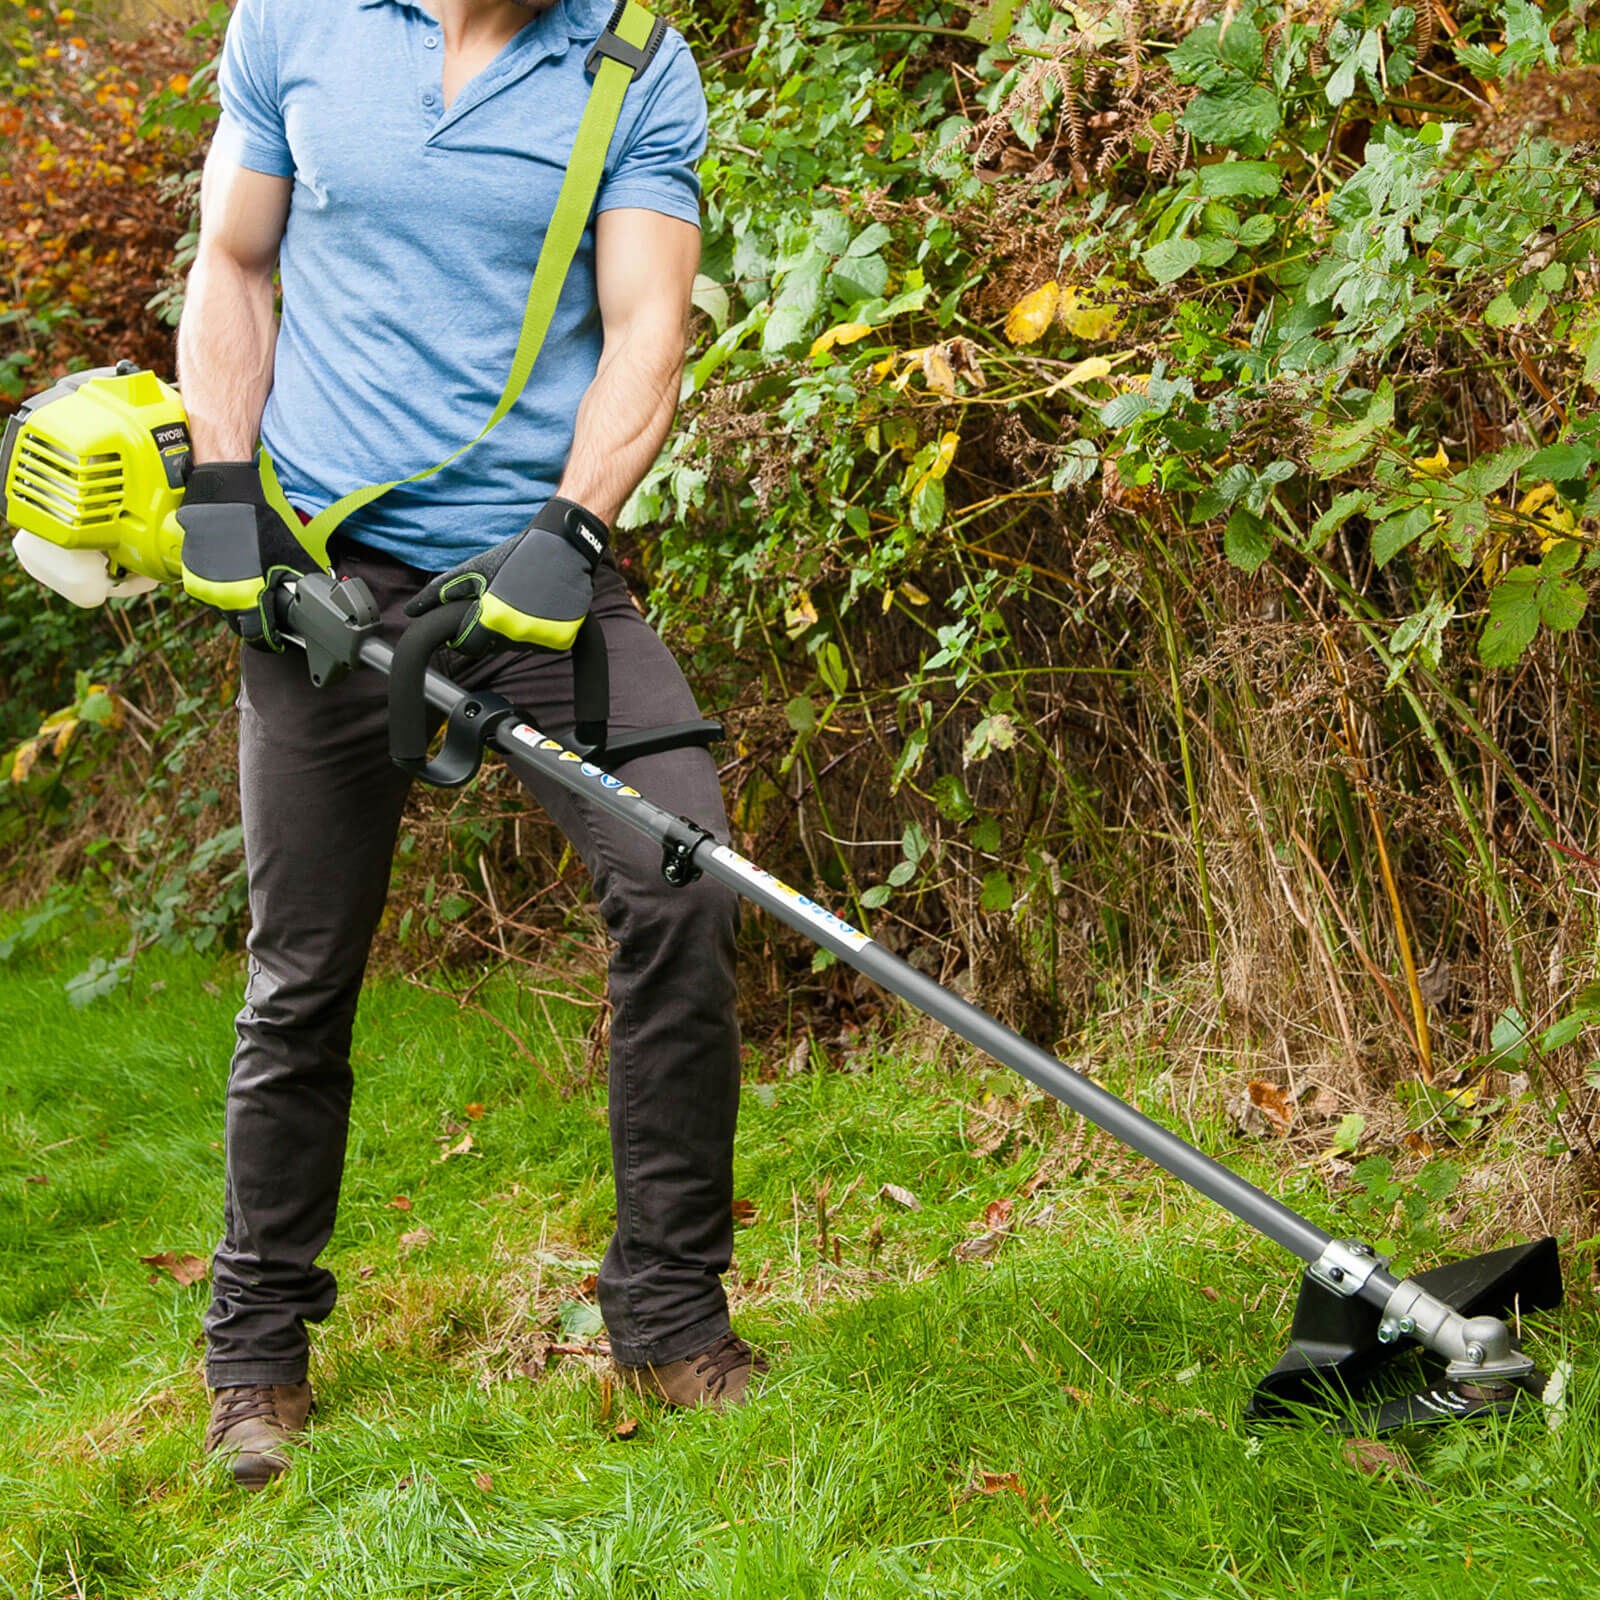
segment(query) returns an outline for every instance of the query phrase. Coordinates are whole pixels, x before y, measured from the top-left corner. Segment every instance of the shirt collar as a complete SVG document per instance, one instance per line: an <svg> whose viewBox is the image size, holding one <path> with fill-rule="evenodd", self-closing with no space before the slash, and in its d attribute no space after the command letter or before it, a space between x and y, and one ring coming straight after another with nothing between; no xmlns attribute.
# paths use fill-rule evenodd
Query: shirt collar
<svg viewBox="0 0 1600 1600"><path fill-rule="evenodd" d="M538 28L547 27L559 27L567 39L572 36L573 23L569 13L569 0L557 0L549 9L534 16L526 26ZM357 0L358 8L367 9L382 5L399 5L405 8L424 12L431 20L436 21L417 0Z"/></svg>

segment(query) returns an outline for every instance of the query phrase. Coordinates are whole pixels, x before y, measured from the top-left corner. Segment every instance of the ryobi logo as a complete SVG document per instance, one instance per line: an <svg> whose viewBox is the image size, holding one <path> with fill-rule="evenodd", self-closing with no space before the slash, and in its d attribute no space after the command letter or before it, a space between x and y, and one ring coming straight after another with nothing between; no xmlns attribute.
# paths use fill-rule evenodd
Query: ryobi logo
<svg viewBox="0 0 1600 1600"><path fill-rule="evenodd" d="M174 449L191 449L191 442L189 432L185 423L179 422L160 426L152 429L152 436L159 450L163 452Z"/></svg>

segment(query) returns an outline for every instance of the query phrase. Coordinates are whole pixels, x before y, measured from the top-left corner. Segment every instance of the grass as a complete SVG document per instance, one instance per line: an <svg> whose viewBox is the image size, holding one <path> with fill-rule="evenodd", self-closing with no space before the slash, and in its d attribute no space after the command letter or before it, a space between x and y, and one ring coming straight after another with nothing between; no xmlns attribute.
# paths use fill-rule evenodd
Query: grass
<svg viewBox="0 0 1600 1600"><path fill-rule="evenodd" d="M1154 1596L1575 1596L1590 1594L1600 1560L1594 1304L1587 1288L1533 1340L1543 1360L1574 1359L1574 1390L1564 1426L1493 1424L1408 1437L1396 1470L1367 1475L1313 1426L1249 1432L1238 1416L1251 1381L1280 1351L1297 1274L1288 1259L1182 1189L1066 1124L999 1073L974 1071L919 1039L873 1056L869 1069L746 1081L737 1192L754 1206L733 1273L738 1323L776 1362L763 1395L738 1416L674 1415L624 1400L606 1385L584 1284L610 1228L603 1104L580 1074L585 1015L575 1008L515 1019L540 1048L542 1072L515 1055L489 1023L394 980L371 987L358 1036L358 1106L339 1228L330 1253L343 1301L317 1338L315 1439L283 1484L243 1497L197 1459L204 1414L197 1336L205 1292L139 1263L159 1251L207 1255L219 1212L221 1092L239 973L232 961L150 955L139 990L75 1012L61 996L85 949L65 946L0 965L0 1035L11 1041L0 1111L0 1589L29 1600L244 1596ZM1008 1199L1011 1230L993 1257L964 1262L953 1253ZM1314 1173L1289 1174L1290 1200L1326 1222L1335 1214ZM923 1209L907 1211L882 1192L888 1183L913 1191ZM441 1161L466 1129L473 1150Z"/></svg>

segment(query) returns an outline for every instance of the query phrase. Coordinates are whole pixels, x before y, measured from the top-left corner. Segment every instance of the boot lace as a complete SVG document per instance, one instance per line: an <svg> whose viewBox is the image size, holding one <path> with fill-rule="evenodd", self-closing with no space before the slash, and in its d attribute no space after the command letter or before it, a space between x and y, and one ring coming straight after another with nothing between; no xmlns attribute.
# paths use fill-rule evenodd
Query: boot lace
<svg viewBox="0 0 1600 1600"><path fill-rule="evenodd" d="M708 1393L720 1395L725 1388L729 1377L735 1370L752 1365L752 1351L743 1340L730 1331L722 1336L695 1361L693 1371L702 1380Z"/></svg>
<svg viewBox="0 0 1600 1600"><path fill-rule="evenodd" d="M209 1434L213 1440L218 1439L239 1423L259 1417L276 1417L276 1407L273 1386L265 1384L224 1387L215 1391Z"/></svg>

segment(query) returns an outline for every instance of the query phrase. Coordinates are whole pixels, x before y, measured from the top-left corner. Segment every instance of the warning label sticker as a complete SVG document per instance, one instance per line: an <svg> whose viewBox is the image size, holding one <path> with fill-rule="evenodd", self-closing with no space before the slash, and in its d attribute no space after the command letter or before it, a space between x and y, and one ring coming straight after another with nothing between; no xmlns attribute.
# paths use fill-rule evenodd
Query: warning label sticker
<svg viewBox="0 0 1600 1600"><path fill-rule="evenodd" d="M741 878L783 898L808 921L854 950L859 950L872 942L869 937L830 911L726 846L718 846L712 853L714 858L731 869Z"/></svg>

